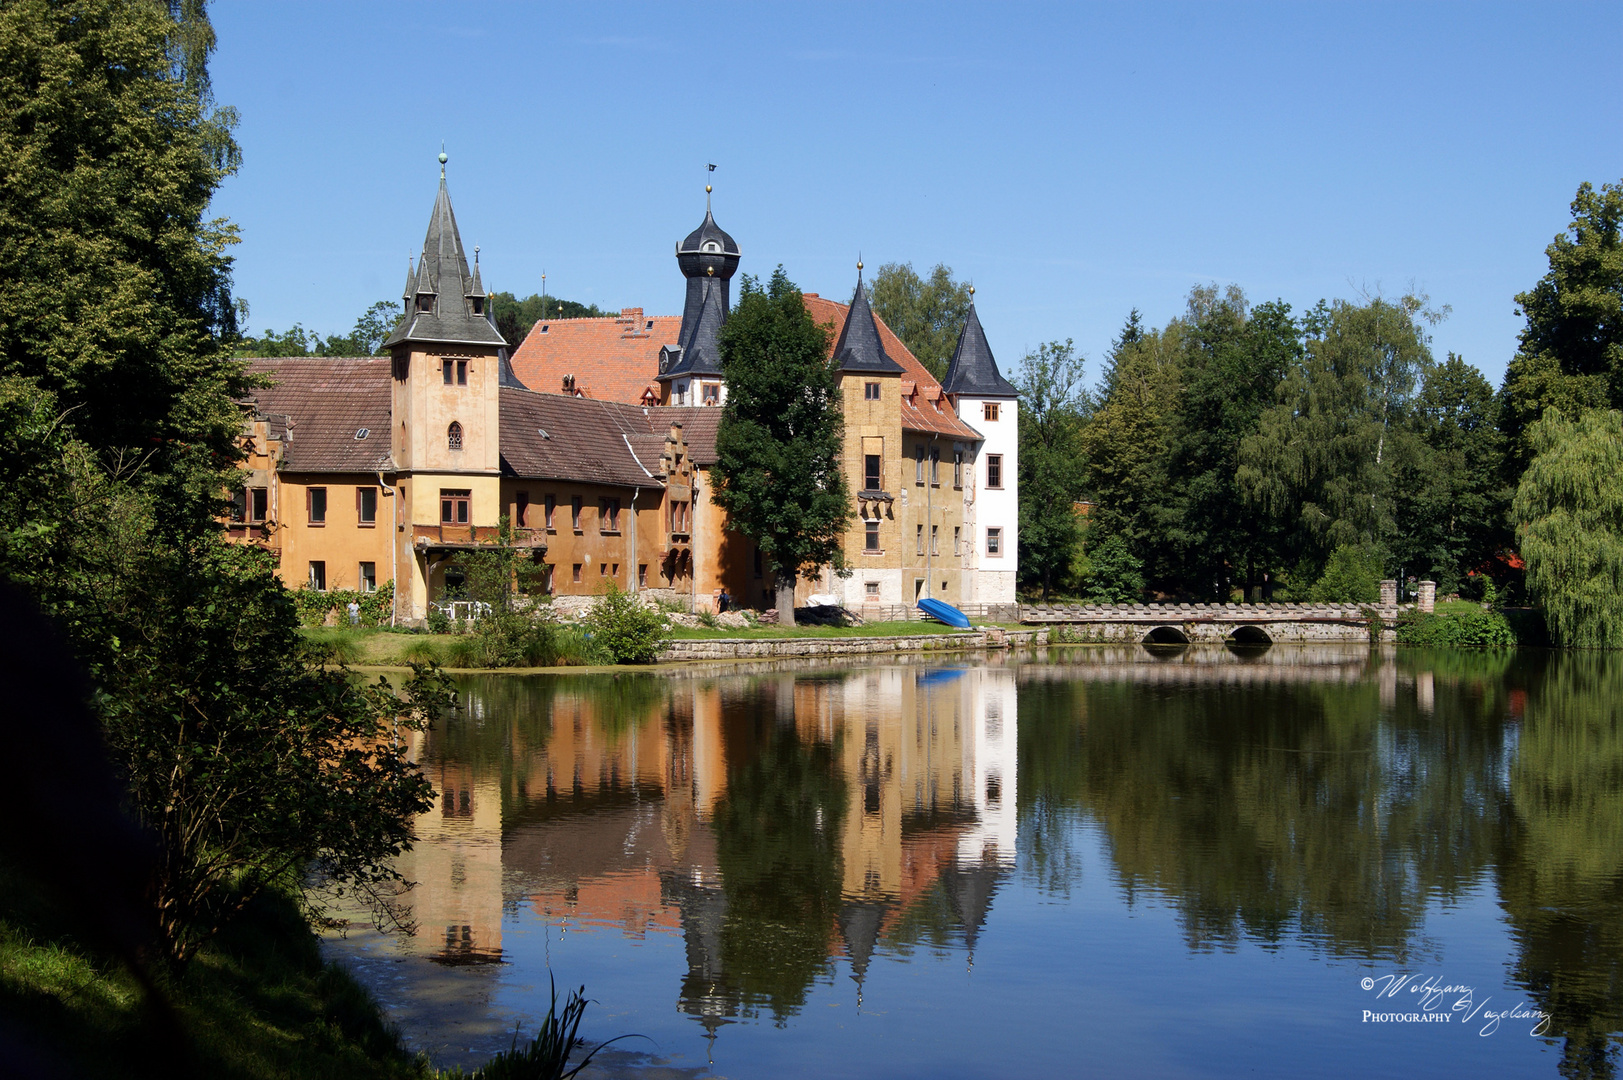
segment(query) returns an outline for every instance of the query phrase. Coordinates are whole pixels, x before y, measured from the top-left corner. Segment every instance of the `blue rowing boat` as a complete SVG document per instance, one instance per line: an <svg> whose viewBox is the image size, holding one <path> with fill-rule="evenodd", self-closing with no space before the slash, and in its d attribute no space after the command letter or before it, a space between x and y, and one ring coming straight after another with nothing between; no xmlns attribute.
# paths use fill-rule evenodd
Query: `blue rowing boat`
<svg viewBox="0 0 1623 1080"><path fill-rule="evenodd" d="M929 617L950 626L963 629L968 629L972 626L967 616L958 609L941 601L930 598L926 598L918 601L916 606Z"/></svg>

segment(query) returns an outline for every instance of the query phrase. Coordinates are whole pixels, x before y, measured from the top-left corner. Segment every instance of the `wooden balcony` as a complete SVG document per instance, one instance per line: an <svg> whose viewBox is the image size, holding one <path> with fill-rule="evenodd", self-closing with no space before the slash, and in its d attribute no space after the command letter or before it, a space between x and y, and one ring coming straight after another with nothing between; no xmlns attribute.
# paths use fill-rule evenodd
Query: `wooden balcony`
<svg viewBox="0 0 1623 1080"><path fill-rule="evenodd" d="M440 524L438 525L413 525L413 546L419 550L477 550L494 546L499 541L499 528L491 526ZM529 549L537 553L544 553L548 547L545 529L513 529L512 547Z"/></svg>

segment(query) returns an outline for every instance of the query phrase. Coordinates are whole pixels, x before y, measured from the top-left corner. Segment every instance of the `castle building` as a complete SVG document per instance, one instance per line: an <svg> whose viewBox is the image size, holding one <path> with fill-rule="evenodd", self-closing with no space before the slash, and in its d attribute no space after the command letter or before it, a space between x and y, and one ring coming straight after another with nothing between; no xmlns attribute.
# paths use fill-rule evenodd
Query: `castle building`
<svg viewBox="0 0 1623 1080"><path fill-rule="evenodd" d="M289 586L367 591L394 582L396 621L416 622L458 588L458 556L492 545L505 521L510 540L547 568L545 588L555 595L592 595L610 582L627 591L655 590L701 610L725 591L738 606L771 606L775 583L753 542L732 529L714 501L715 436L727 394L718 345L742 251L711 213L675 249L687 290L681 320L626 307L616 318L541 320L511 357L493 323L476 251L470 268L446 183L442 172L421 256L407 274L402 319L385 342L387 358L287 358L250 361L271 385L251 393L245 436L250 451L229 534L274 550ZM973 309L943 386L871 311L860 270L850 305L804 295L812 318L831 327L846 425L843 462L858 517L844 544L852 574L802 577L796 602L818 595L882 616L930 595L984 614L1013 603L1017 518L1016 392L1003 380Z"/></svg>

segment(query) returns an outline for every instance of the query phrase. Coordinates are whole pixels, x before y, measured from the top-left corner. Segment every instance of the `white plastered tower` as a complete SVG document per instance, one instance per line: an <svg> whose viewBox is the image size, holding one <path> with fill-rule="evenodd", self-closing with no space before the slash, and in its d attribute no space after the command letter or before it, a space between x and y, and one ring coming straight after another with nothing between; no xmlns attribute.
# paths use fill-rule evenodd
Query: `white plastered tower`
<svg viewBox="0 0 1623 1080"><path fill-rule="evenodd" d="M973 562L973 603L1015 605L1018 567L1018 407L1018 390L1001 375L972 301L969 313L943 385L954 403L958 416L984 436L975 462L973 487L965 489L973 503L966 506L965 516L974 540L967 557Z"/></svg>

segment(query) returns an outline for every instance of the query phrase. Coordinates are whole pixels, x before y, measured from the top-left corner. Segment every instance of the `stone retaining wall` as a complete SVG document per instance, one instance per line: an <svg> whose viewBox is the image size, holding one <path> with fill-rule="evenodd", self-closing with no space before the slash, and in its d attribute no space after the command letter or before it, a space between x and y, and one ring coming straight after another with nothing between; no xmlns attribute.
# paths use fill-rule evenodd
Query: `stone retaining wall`
<svg viewBox="0 0 1623 1080"><path fill-rule="evenodd" d="M676 662L737 659L854 656L927 651L960 651L1048 644L1048 630L1009 630L992 628L966 632L875 637L678 639L668 642L659 659L663 662Z"/></svg>

